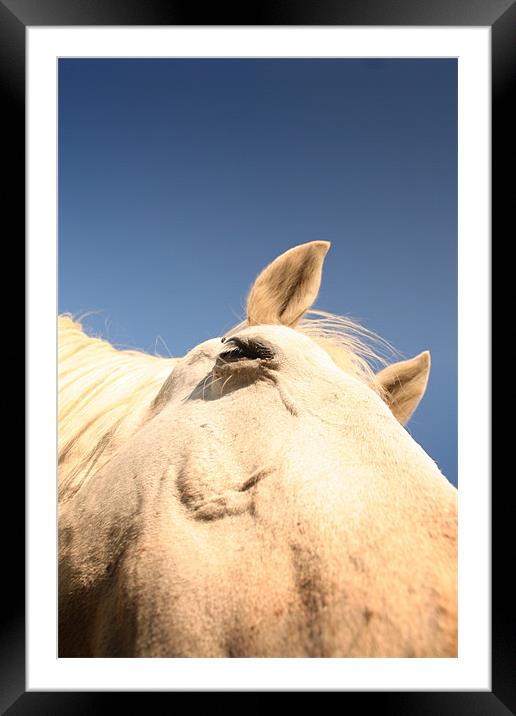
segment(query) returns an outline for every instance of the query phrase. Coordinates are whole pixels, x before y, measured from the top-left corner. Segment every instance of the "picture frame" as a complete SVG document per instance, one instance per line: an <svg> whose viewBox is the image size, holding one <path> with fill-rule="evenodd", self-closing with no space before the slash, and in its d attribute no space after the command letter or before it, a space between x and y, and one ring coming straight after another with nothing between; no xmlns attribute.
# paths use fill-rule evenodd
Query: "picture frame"
<svg viewBox="0 0 516 716"><path fill-rule="evenodd" d="M507 2L491 2L473 9L463 2L433 3L408 3L389 8L389 4L369 2L357 7L328 8L323 2L316 7L283 6L267 12L263 3L255 17L252 11L241 17L217 8L217 17L206 17L216 25L417 25L491 26L492 37L493 229L501 234L509 224L503 213L509 205L508 187L502 178L511 156L506 148L511 127L511 116L508 111L509 78L514 71L514 50L511 44L511 27L516 26L515 5ZM11 151L10 200L4 208L13 221L4 220L12 227L19 226L25 201L24 132L25 99L24 95L25 33L27 27L44 25L192 25L192 11L177 4L147 3L138 7L129 2L123 10L110 1L94 6L78 2L33 3L12 1L0 3L1 88L4 95ZM510 521L502 515L508 504L503 494L506 485L493 483L492 571L493 575L492 624L492 692L345 692L345 699L367 698L367 706L397 713L466 713L507 714L514 710L515 690L511 664L515 664L514 647L507 640L509 621L509 598L501 585L494 589L495 582L504 578L501 560L510 542L508 527ZM9 600L5 608L0 655L3 677L1 706L11 714L44 712L55 713L93 713L113 699L110 693L75 692L25 692L25 687L23 549L23 483L12 480L8 486L10 504L19 509L15 528L10 528L9 541L12 562ZM142 698L137 694L131 693L131 698Z"/></svg>

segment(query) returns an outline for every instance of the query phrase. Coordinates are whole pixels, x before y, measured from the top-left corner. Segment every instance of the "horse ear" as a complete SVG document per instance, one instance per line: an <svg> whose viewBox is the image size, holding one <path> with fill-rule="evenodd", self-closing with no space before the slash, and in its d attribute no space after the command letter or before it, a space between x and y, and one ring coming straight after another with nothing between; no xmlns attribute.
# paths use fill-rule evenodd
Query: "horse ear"
<svg viewBox="0 0 516 716"><path fill-rule="evenodd" d="M430 353L426 351L411 359L393 364L382 370L377 374L376 379L384 392L384 399L399 422L404 425L409 419L417 407L426 390L430 369Z"/></svg>
<svg viewBox="0 0 516 716"><path fill-rule="evenodd" d="M281 324L294 327L316 299L320 286L323 262L330 245L328 241L315 241L294 247L282 254L263 270L256 280L249 294L247 302L247 319L249 325L266 324Z"/></svg>

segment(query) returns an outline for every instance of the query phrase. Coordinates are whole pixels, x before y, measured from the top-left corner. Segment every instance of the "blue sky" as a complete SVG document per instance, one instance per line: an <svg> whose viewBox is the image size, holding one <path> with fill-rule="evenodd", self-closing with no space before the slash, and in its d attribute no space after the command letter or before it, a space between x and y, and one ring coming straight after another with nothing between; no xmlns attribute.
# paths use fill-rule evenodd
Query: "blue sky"
<svg viewBox="0 0 516 716"><path fill-rule="evenodd" d="M426 395L407 428L455 485L457 481L457 65L454 59L336 60L95 60L59 60L59 312L93 313L83 321L87 330L118 345L178 357L203 340L222 334L244 316L245 297L257 273L280 253L294 245L320 238L332 242L316 307L354 317L389 341L407 358L429 348L432 356L432 370Z"/></svg>

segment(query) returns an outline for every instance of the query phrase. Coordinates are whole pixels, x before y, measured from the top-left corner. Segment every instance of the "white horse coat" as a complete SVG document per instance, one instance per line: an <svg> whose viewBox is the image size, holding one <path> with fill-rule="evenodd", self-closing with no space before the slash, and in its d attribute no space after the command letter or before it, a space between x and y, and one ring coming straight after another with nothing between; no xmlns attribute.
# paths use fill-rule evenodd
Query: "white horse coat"
<svg viewBox="0 0 516 716"><path fill-rule="evenodd" d="M327 242L314 242L291 249L273 262L257 279L248 298L248 321L227 336L204 342L168 367L170 375L135 414L118 419L121 439L115 430L103 446L100 467L95 451L63 461L63 481L82 459L95 464L70 493L62 496L59 521L60 537L60 656L267 657L444 657L457 656L457 492L403 427L425 390L429 368L428 353L383 369L370 383L357 371L343 369L322 344L295 329L317 295ZM62 448L70 456L70 440Z"/></svg>

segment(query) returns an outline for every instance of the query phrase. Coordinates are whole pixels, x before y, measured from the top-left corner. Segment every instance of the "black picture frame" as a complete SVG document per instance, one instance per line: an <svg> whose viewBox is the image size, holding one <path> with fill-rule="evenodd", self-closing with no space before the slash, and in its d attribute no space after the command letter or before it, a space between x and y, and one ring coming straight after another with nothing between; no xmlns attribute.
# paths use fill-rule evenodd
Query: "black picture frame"
<svg viewBox="0 0 516 716"><path fill-rule="evenodd" d="M4 133L4 176L8 179L4 190L3 215L4 227L10 227L10 249L18 248L24 255L25 215L25 33L28 26L131 25L293 25L482 26L491 28L492 51L492 233L501 242L510 236L513 182L506 180L514 161L514 130L516 118L510 105L511 79L516 78L515 55L516 3L512 0L484 0L479 4L465 0L320 0L311 3L289 0L241 4L237 9L216 3L202 11L196 3L148 0L0 0L0 86ZM402 692L338 692L348 708L358 699L357 706L385 713L418 715L437 714L500 716L516 712L516 650L511 624L514 607L507 576L511 570L507 568L512 540L512 502L509 497L511 478L492 481L492 691ZM23 714L95 714L104 709L118 707L124 692L25 692L25 582L24 481L16 470L4 482L4 505L9 505L10 520L3 541L9 580L4 584L0 640L0 711L15 716ZM130 692L132 707L152 708L158 695L172 706L174 693ZM20 402L19 390L15 399Z"/></svg>

